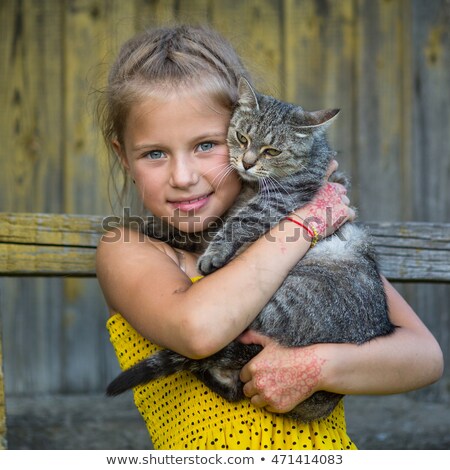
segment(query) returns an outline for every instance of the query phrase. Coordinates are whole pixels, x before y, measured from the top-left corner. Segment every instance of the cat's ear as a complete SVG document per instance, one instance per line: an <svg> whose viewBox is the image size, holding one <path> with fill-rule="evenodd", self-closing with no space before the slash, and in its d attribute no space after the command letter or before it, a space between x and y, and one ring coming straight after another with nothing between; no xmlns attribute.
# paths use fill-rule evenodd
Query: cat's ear
<svg viewBox="0 0 450 470"><path fill-rule="evenodd" d="M325 131L333 121L339 113L341 109L326 109L310 112L304 111L302 110L301 120L302 122L300 126L295 126L298 130L297 134L301 137L306 137L310 133L316 131Z"/></svg>
<svg viewBox="0 0 450 470"><path fill-rule="evenodd" d="M252 110L259 110L259 106L256 94L252 87L246 78L240 77L238 85L239 100L238 103L242 108Z"/></svg>

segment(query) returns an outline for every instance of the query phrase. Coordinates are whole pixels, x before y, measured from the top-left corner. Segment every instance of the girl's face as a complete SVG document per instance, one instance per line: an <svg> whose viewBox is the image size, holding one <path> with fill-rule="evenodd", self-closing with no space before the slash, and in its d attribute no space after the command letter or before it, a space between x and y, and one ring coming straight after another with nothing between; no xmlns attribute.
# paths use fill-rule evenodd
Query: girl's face
<svg viewBox="0 0 450 470"><path fill-rule="evenodd" d="M179 93L163 99L148 98L131 108L123 137L123 145L115 142L115 148L129 174L134 181L146 208L153 214L167 221L185 232L198 232L204 230L210 222L222 216L232 205L240 190L240 180L229 164L228 152L226 138L230 115L230 111L213 106L205 100L195 96L183 95Z"/></svg>

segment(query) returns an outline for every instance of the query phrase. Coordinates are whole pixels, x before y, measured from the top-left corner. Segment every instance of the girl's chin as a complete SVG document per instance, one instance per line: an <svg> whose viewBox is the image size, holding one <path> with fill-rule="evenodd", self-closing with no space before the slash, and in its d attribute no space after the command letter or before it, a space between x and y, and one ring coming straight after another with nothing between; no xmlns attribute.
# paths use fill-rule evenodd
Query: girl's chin
<svg viewBox="0 0 450 470"><path fill-rule="evenodd" d="M199 232L203 231L207 228L218 219L216 215L211 215L209 211L191 211L185 212L177 209L170 214L165 220L180 230L180 231L192 233L193 232Z"/></svg>

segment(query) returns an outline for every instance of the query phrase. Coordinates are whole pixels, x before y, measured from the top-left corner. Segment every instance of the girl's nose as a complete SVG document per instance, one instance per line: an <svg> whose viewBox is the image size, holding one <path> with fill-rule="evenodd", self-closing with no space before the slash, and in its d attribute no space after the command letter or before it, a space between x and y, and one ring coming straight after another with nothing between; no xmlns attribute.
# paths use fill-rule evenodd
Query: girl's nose
<svg viewBox="0 0 450 470"><path fill-rule="evenodd" d="M195 185L199 180L199 173L195 163L192 158L187 157L183 156L182 158L175 158L172 162L170 173L169 183L172 187L181 188L186 188L190 186Z"/></svg>

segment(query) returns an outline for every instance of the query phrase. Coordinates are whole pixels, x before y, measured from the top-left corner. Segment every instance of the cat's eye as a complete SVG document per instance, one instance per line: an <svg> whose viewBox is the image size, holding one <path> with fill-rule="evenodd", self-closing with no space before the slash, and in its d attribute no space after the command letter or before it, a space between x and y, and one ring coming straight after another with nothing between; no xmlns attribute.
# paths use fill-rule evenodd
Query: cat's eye
<svg viewBox="0 0 450 470"><path fill-rule="evenodd" d="M236 136L238 141L243 145L247 145L248 143L248 139L243 135L240 132L236 131Z"/></svg>
<svg viewBox="0 0 450 470"><path fill-rule="evenodd" d="M278 150L273 148L268 148L264 150L264 154L270 156L274 157L280 155L281 153L282 152Z"/></svg>

